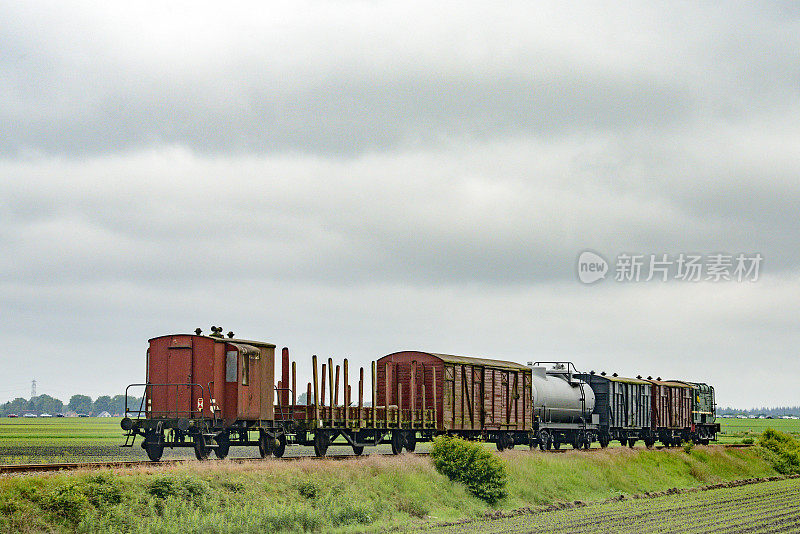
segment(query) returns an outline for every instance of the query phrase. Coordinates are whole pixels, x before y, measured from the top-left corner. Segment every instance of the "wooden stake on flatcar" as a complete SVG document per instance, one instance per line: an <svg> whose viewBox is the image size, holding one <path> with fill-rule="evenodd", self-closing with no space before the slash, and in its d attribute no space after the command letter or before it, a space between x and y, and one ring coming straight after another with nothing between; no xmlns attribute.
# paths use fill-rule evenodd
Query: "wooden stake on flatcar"
<svg viewBox="0 0 800 534"><path fill-rule="evenodd" d="M317 422L319 419L319 401L317 361L317 356L313 354L312 358L313 376L313 403L314 421L315 419L314 427L316 427Z"/></svg>
<svg viewBox="0 0 800 534"><path fill-rule="evenodd" d="M304 409L305 417L307 422L310 418L309 410L309 406L313 398L312 390L312 386L311 382L307 382L306 401L306 405Z"/></svg>
<svg viewBox="0 0 800 534"><path fill-rule="evenodd" d="M349 410L349 397L348 370L348 361L346 357L343 362L343 388L344 420L344 424L347 429L349 420L348 414Z"/></svg>
<svg viewBox="0 0 800 534"><path fill-rule="evenodd" d="M326 363L322 363L321 368L321 405L323 406L325 405L327 374L326 369L327 371Z"/></svg>
<svg viewBox="0 0 800 534"><path fill-rule="evenodd" d="M363 389L364 375L364 371L363 367L360 367L359 376L358 399L358 417L359 421L358 424L359 428L363 428L362 408L363 410Z"/></svg>
<svg viewBox="0 0 800 534"><path fill-rule="evenodd" d="M289 350L287 347L283 347L282 351L281 385L282 383L281 399L280 403L283 409L289 404L289 394L288 390L289 386Z"/></svg>
<svg viewBox="0 0 800 534"><path fill-rule="evenodd" d="M333 374L333 365L332 358L328 358L328 367L329 389L330 389L329 394L330 405L329 408L329 419L332 426L333 422L334 393Z"/></svg>
<svg viewBox="0 0 800 534"><path fill-rule="evenodd" d="M339 405L339 399L340 369L340 365L335 365L335 380L334 399L331 406L338 407Z"/></svg>
<svg viewBox="0 0 800 534"><path fill-rule="evenodd" d="M297 399L296 392L296 362L292 360L291 365L291 387L292 391L291 395L292 407L292 413L296 405L296 397Z"/></svg>

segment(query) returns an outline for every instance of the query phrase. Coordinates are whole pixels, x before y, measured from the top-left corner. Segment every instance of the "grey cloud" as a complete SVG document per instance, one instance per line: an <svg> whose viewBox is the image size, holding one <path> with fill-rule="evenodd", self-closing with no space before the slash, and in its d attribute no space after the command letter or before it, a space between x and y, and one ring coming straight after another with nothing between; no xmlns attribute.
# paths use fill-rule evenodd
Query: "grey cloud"
<svg viewBox="0 0 800 534"><path fill-rule="evenodd" d="M660 129L678 124L702 127L706 119L724 120L755 112L766 112L791 104L799 66L790 57L798 45L797 18L775 23L769 13L738 11L732 19L712 23L716 8L696 13L705 24L681 28L669 15L660 27L649 19L665 13L642 13L643 34L628 50L622 33L617 41L589 30L584 44L596 42L597 49L557 49L558 42L575 45L575 35L538 37L549 30L542 13L529 12L530 26L512 24L512 15L525 16L517 5L501 21L508 25L506 38L488 34L491 26L476 35L446 24L418 36L419 42L411 44L401 30L382 20L372 34L352 20L348 29L364 41L331 35L319 21L299 25L296 35L277 28L275 37L212 34L202 47L191 34L140 36L142 48L120 46L101 19L81 11L61 14L88 35L79 40L63 26L66 22L19 9L0 37L7 53L0 66L7 80L0 115L0 150L7 156L42 153L89 154L180 144L209 153L256 153L290 151L346 155L435 144L453 136L479 140L531 135L549 137L603 130L628 131ZM499 24L474 8L464 10L457 22ZM495 55L476 51L481 35ZM157 42L165 48L142 57ZM340 13L331 13L333 19L347 26ZM740 19L753 23L742 29ZM312 50L306 41L321 45ZM111 29L120 23L108 20Z"/></svg>
<svg viewBox="0 0 800 534"><path fill-rule="evenodd" d="M351 357L360 363L400 348L420 348L522 361L567 357L584 367L668 376L698 376L697 355L704 355L703 377L719 386L720 403L796 403L796 329L800 254L797 250L800 159L797 155L798 12L791 4L584 4L572 10L553 4L508 3L506 11L480 4L313 3L259 12L259 4L221 9L195 3L162 5L3 5L0 43L0 316L8 329L0 358L14 362L37 346L37 355L4 378L24 387L34 375L42 386L106 395L143 376L143 349L147 337L218 323L245 335L291 346L303 370L311 353ZM586 247L602 253L761 252L765 258L762 280L754 284L614 284L584 287L575 280L575 256ZM741 388L743 375L775 385L767 392ZM766 370L752 365L754 355L771 366Z"/></svg>

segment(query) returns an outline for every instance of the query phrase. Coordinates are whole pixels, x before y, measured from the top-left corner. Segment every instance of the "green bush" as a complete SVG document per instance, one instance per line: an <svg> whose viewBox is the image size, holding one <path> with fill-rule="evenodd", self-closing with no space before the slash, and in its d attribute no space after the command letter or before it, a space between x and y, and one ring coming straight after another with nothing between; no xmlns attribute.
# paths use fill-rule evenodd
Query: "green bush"
<svg viewBox="0 0 800 534"><path fill-rule="evenodd" d="M440 436L435 439L431 455L436 469L450 479L464 484L472 494L490 504L494 504L506 496L507 470L502 460L485 449L480 445L463 440L459 438L447 436Z"/></svg>
<svg viewBox="0 0 800 534"><path fill-rule="evenodd" d="M800 473L800 443L790 435L770 428L764 431L759 439L759 445L771 453L773 453L765 456L773 465L776 471L783 474L791 474Z"/></svg>
<svg viewBox="0 0 800 534"><path fill-rule="evenodd" d="M307 499L314 499L319 495L321 491L318 485L314 481L308 480L303 482L298 485L298 491L301 496Z"/></svg>
<svg viewBox="0 0 800 534"><path fill-rule="evenodd" d="M65 519L69 522L76 523L80 520L84 512L89 506L89 501L76 485L59 486L51 492L43 496L41 503L42 507Z"/></svg>
<svg viewBox="0 0 800 534"><path fill-rule="evenodd" d="M754 443L754 439L751 437L747 437L742 440L742 443L747 445L751 445Z"/></svg>
<svg viewBox="0 0 800 534"><path fill-rule="evenodd" d="M118 479L116 479L112 473L102 473L95 475L91 475L85 478L84 482L80 487L81 490L91 504L96 507L118 504L122 502L122 487Z"/></svg>
<svg viewBox="0 0 800 534"><path fill-rule="evenodd" d="M169 475L155 476L147 486L147 492L156 497L163 499L170 497L176 497L193 502L200 502L209 492L210 488L206 482L192 477L178 478Z"/></svg>

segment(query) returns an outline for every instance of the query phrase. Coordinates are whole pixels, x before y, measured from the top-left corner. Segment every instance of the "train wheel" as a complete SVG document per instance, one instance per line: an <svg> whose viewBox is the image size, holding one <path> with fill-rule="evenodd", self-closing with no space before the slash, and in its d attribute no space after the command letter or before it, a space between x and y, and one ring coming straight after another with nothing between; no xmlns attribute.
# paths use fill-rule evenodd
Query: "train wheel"
<svg viewBox="0 0 800 534"><path fill-rule="evenodd" d="M330 443L330 439L328 435L325 431L316 431L314 439L314 449L316 457L323 457L326 455L328 447Z"/></svg>
<svg viewBox="0 0 800 534"><path fill-rule="evenodd" d="M215 440L217 444L217 446L214 450L215 455L218 459L222 459L226 458L229 452L230 446L230 441L229 437L226 432L218 436Z"/></svg>
<svg viewBox="0 0 800 534"><path fill-rule="evenodd" d="M149 459L154 462L158 462L162 457L164 449L164 438L163 433L159 432L150 432L145 435L145 440L143 443L143 447L145 450Z"/></svg>
<svg viewBox="0 0 800 534"><path fill-rule="evenodd" d="M539 432L538 437L540 450L544 451L550 448L551 444L551 439L548 432L544 430Z"/></svg>
<svg viewBox="0 0 800 534"><path fill-rule="evenodd" d="M353 451L355 456L360 456L362 455L364 450L364 446L363 445L357 446L358 445L353 445Z"/></svg>
<svg viewBox="0 0 800 534"><path fill-rule="evenodd" d="M207 460L210 454L211 450L206 444L205 437L201 434L196 434L193 439L194 439L194 449L196 458L201 461Z"/></svg>
<svg viewBox="0 0 800 534"><path fill-rule="evenodd" d="M609 444L610 440L608 436L607 435L601 434L598 439L598 440L600 444L601 448L607 448Z"/></svg>
<svg viewBox="0 0 800 534"><path fill-rule="evenodd" d="M147 455L150 460L154 462L158 462L162 457L164 448L163 445L152 444L148 444L145 448Z"/></svg>
<svg viewBox="0 0 800 534"><path fill-rule="evenodd" d="M497 450L502 452L505 448L504 437L503 433L497 437L495 444L496 444L496 446Z"/></svg>
<svg viewBox="0 0 800 534"><path fill-rule="evenodd" d="M649 449L653 448L655 441L653 438L645 438L644 440L645 446Z"/></svg>
<svg viewBox="0 0 800 534"><path fill-rule="evenodd" d="M259 451L261 458L266 458L271 455L275 444L274 439L270 436L264 431L260 429L259 436Z"/></svg>
<svg viewBox="0 0 800 534"><path fill-rule="evenodd" d="M273 449L272 453L275 457L279 458L283 457L286 448L287 440L285 434L280 434L277 438L277 443Z"/></svg>
<svg viewBox="0 0 800 534"><path fill-rule="evenodd" d="M404 436L402 431L396 431L392 431L391 442L391 447L393 455L397 455L401 453L405 442Z"/></svg>
<svg viewBox="0 0 800 534"><path fill-rule="evenodd" d="M561 445L561 443L557 438L553 438L553 449L558 450L560 449Z"/></svg>
<svg viewBox="0 0 800 534"><path fill-rule="evenodd" d="M413 431L409 431L411 432L406 433L404 447L409 452L414 452L416 447L416 433Z"/></svg>
<svg viewBox="0 0 800 534"><path fill-rule="evenodd" d="M635 438L629 438L628 442L628 446L633 449L637 441Z"/></svg>

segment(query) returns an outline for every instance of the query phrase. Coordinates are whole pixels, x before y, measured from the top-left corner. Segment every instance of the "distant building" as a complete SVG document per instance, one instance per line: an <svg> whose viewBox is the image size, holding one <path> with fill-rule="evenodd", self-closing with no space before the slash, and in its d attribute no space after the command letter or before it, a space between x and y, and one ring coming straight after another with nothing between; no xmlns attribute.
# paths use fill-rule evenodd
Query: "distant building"
<svg viewBox="0 0 800 534"><path fill-rule="evenodd" d="M68 411L63 415L66 417L76 417L78 416L77 412L73 411Z"/></svg>
<svg viewBox="0 0 800 534"><path fill-rule="evenodd" d="M103 411L96 416L99 417L106 418L111 417L111 414L107 411Z"/></svg>

